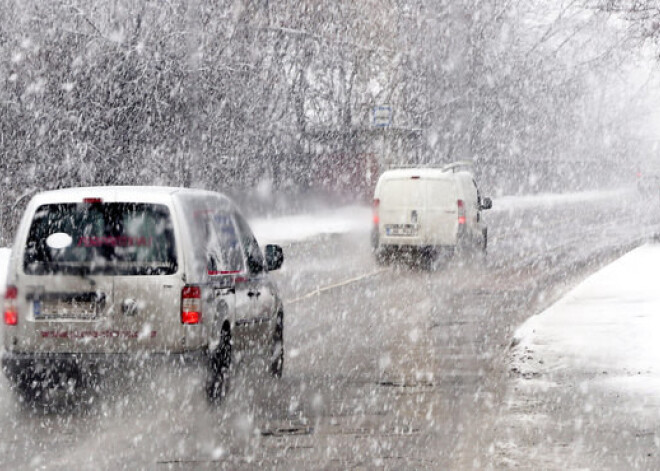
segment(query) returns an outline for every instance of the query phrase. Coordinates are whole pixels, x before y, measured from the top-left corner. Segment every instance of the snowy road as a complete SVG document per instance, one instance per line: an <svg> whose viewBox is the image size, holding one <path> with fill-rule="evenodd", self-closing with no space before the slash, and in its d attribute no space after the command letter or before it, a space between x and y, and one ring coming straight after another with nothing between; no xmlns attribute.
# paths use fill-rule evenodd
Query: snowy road
<svg viewBox="0 0 660 471"><path fill-rule="evenodd" d="M201 373L193 369L154 368L135 380L127 372L101 396L90 396L88 404L46 414L29 412L18 406L4 379L0 379L0 468L26 469L350 469L476 469L520 466L501 445L505 434L501 427L511 410L505 403L511 381L507 361L513 332L527 318L545 308L581 279L656 232L659 210L651 211L630 193L611 193L579 196L556 201L546 198L521 204L504 199L487 217L491 238L487 262L444 262L432 273L396 266L379 269L372 260L364 226L346 224L330 231L337 233L285 244L286 265L276 275L286 306L285 340L287 349L284 377L279 381L264 378L256 371L241 368L224 403L214 408L206 404L200 383ZM369 210L354 210L360 218Z"/></svg>

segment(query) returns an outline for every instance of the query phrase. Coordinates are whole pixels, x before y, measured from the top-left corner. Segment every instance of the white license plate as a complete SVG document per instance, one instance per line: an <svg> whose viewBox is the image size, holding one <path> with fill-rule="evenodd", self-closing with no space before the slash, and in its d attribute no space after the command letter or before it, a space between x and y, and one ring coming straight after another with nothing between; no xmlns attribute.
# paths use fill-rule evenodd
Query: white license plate
<svg viewBox="0 0 660 471"><path fill-rule="evenodd" d="M386 235L391 236L413 236L417 234L417 226L412 224L392 224L385 226Z"/></svg>
<svg viewBox="0 0 660 471"><path fill-rule="evenodd" d="M33 303L33 313L35 319L93 319L97 317L98 311L98 305L94 302L76 302L57 300L58 301L48 300L50 301L35 300Z"/></svg>

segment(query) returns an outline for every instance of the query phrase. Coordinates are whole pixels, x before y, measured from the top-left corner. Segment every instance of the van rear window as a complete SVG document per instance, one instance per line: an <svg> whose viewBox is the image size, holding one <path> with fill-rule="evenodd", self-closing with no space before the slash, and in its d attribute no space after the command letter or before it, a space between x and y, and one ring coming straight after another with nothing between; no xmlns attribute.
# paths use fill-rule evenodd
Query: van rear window
<svg viewBox="0 0 660 471"><path fill-rule="evenodd" d="M67 203L43 205L38 208L32 221L26 245L23 264L25 273L35 275L68 274L83 276L89 274L124 275L159 275L172 274L177 271L177 261L173 228L169 210L163 205L136 203Z"/></svg>

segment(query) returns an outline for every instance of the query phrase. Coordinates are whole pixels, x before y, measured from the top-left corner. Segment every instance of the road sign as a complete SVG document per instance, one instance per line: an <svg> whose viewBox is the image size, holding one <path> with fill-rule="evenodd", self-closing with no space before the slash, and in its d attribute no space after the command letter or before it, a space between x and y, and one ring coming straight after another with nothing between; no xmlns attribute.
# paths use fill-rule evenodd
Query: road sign
<svg viewBox="0 0 660 471"><path fill-rule="evenodd" d="M392 107L388 105L381 105L379 106L374 106L373 111L373 125L376 127L390 127L392 120Z"/></svg>

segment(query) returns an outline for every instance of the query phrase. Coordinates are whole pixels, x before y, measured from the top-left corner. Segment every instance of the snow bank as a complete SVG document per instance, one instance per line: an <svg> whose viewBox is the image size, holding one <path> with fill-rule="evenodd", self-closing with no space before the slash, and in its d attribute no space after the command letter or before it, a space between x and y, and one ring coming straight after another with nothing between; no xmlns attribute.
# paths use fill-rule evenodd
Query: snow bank
<svg viewBox="0 0 660 471"><path fill-rule="evenodd" d="M587 202L605 201L617 199L628 196L635 190L627 188L609 191L589 191L558 194L514 195L497 197L493 199L493 211L508 211L540 207L548 207Z"/></svg>
<svg viewBox="0 0 660 471"><path fill-rule="evenodd" d="M583 372L588 375L601 375L602 383L624 387L658 392L660 387L660 343L657 338L660 333L660 290L657 285L660 278L660 245L646 245L632 251L587 279L547 310L531 318L515 332L516 360L522 362L518 366L522 373L535 373L531 370ZM525 362L533 356L535 361Z"/></svg>
<svg viewBox="0 0 660 471"><path fill-rule="evenodd" d="M303 240L324 234L340 234L354 232L367 234L371 229L372 220L371 209L365 206L352 206L342 208L318 212L314 214L300 215L272 218L259 218L251 219L249 223L261 246L266 243L279 243Z"/></svg>

